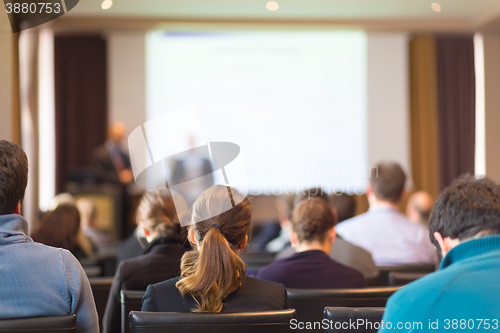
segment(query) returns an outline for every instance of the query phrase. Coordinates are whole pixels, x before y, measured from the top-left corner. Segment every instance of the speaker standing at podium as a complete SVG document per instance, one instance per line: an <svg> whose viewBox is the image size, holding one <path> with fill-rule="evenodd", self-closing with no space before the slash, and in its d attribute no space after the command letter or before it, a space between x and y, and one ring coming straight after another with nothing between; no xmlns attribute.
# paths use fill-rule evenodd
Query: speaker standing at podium
<svg viewBox="0 0 500 333"><path fill-rule="evenodd" d="M93 160L93 170L96 181L99 183L115 185L120 189L122 205L122 223L120 224L121 230L117 230L118 236L126 237L128 233L127 224L127 217L130 206L130 199L127 190L127 185L133 181L133 175L129 156L123 149L121 145L127 129L123 123L118 122L111 125L108 130L108 137L105 143L95 149Z"/></svg>

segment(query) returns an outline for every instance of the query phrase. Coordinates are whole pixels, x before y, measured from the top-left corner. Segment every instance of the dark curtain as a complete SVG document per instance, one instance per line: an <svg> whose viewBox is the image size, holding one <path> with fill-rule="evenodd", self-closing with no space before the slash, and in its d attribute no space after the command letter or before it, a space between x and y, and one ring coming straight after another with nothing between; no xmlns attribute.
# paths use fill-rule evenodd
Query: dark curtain
<svg viewBox="0 0 500 333"><path fill-rule="evenodd" d="M440 189L443 189L459 176L465 173L474 173L475 123L475 85L474 52L473 37L437 37L436 53L437 57L438 97L438 121Z"/></svg>
<svg viewBox="0 0 500 333"><path fill-rule="evenodd" d="M55 36L54 43L55 75L56 161L56 189L58 193L64 191L64 186L70 172L84 172L92 163L93 150L105 141L107 124L107 88L106 41L98 35L77 35L73 36Z"/></svg>

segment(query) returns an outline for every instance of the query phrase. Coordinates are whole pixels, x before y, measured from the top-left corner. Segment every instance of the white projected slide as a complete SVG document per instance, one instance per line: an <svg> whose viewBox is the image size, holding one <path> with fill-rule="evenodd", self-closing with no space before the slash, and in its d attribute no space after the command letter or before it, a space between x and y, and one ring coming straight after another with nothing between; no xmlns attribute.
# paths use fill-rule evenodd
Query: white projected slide
<svg viewBox="0 0 500 333"><path fill-rule="evenodd" d="M353 31L317 32L149 32L146 41L146 107L148 120L170 111L192 105L197 107L205 139L211 142L222 141L236 143L240 148L247 175L249 194L277 194L299 191L312 186L321 186L328 191L362 192L366 186L368 171L367 152L367 38L363 32ZM179 152L188 148L187 133L177 133L185 137L186 147L178 147ZM165 130L176 132L175 126L169 126Z"/></svg>

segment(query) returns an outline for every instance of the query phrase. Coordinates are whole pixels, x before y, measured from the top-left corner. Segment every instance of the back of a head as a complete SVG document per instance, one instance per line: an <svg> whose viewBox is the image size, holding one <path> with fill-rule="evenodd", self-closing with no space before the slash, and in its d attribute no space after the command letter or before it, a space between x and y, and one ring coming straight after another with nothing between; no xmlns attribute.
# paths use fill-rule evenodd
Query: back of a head
<svg viewBox="0 0 500 333"><path fill-rule="evenodd" d="M80 215L76 206L71 204L66 203L58 205L54 211L46 213L40 228L33 236L33 240L50 246L64 248L72 251L78 246L77 236L80 226Z"/></svg>
<svg viewBox="0 0 500 333"><path fill-rule="evenodd" d="M323 242L326 238L329 230L330 230L336 225L336 220L328 203L321 199L317 198L313 198L309 199L303 200L294 208L291 221L293 230L294 230L300 243L309 243L315 241Z"/></svg>
<svg viewBox="0 0 500 333"><path fill-rule="evenodd" d="M181 220L185 217L187 208L183 200L178 194L167 189L159 189L151 191L147 191L143 196L137 209L137 218L138 222L148 229L156 233L161 237L177 237L180 235L181 227ZM176 204L174 204L173 196L176 196Z"/></svg>
<svg viewBox="0 0 500 333"><path fill-rule="evenodd" d="M295 196L293 204L293 208L297 206L298 204L304 200L314 198L320 199L326 202L327 203L329 203L329 197L327 193L321 188L310 188L300 192Z"/></svg>
<svg viewBox="0 0 500 333"><path fill-rule="evenodd" d="M431 195L424 191L419 191L414 193L413 193L408 201L407 211L407 215L412 221L427 224L432 210L434 201Z"/></svg>
<svg viewBox="0 0 500 333"><path fill-rule="evenodd" d="M400 165L396 163L384 162L376 165L375 168L372 168L370 174L370 184L371 184L373 193L378 200L388 201L396 204L401 198L403 191L405 187L406 177L405 173Z"/></svg>
<svg viewBox="0 0 500 333"><path fill-rule="evenodd" d="M331 206L337 210L337 215L338 223L353 217L355 213L356 207L356 203L353 196L343 192L341 193L333 193L331 196Z"/></svg>
<svg viewBox="0 0 500 333"><path fill-rule="evenodd" d="M431 240L439 250L439 245L432 235L436 232L439 232L443 238L448 237L461 240L494 234L500 234L500 186L495 183L488 178L478 178L470 175L466 175L456 180L448 187L443 191L436 201L429 220L429 228Z"/></svg>
<svg viewBox="0 0 500 333"><path fill-rule="evenodd" d="M19 202L23 200L27 184L28 176L28 161L26 155L19 145L5 140L0 140L0 215L10 214L14 213Z"/></svg>
<svg viewBox="0 0 500 333"><path fill-rule="evenodd" d="M203 192L194 203L192 211L192 221L200 220L199 216L211 216L211 218L190 224L189 228L194 231L199 250L185 252L181 262L181 269L183 278L176 285L182 295L188 294L199 297L201 301L198 308L192 310L198 312L218 312L222 310L224 298L239 287L246 273L246 266L237 254L250 232L252 207L249 199L244 196L234 189L226 186L216 185ZM240 202L227 211L224 203L228 197L232 203Z"/></svg>

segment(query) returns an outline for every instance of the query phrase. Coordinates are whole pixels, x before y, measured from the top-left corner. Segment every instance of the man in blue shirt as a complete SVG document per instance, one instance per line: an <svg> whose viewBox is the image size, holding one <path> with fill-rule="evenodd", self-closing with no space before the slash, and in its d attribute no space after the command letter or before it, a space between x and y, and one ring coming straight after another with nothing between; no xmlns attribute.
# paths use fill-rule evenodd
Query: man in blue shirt
<svg viewBox="0 0 500 333"><path fill-rule="evenodd" d="M453 330L484 331L498 330L500 326L500 309L498 304L500 297L500 285L498 281L500 274L500 187L487 178L475 178L471 176L466 176L457 180L439 196L430 217L429 226L432 241L439 250L443 258L439 270L404 287L394 294L388 301L380 332L401 331L439 331Z"/></svg>
<svg viewBox="0 0 500 333"><path fill-rule="evenodd" d="M0 318L15 318L76 314L76 328L78 333L95 333L99 331L97 314L90 285L83 269L75 257L67 250L51 247L35 242L28 236L28 223L20 214L20 208L27 184L28 174L28 161L25 153L18 145L1 139L0 141Z"/></svg>

